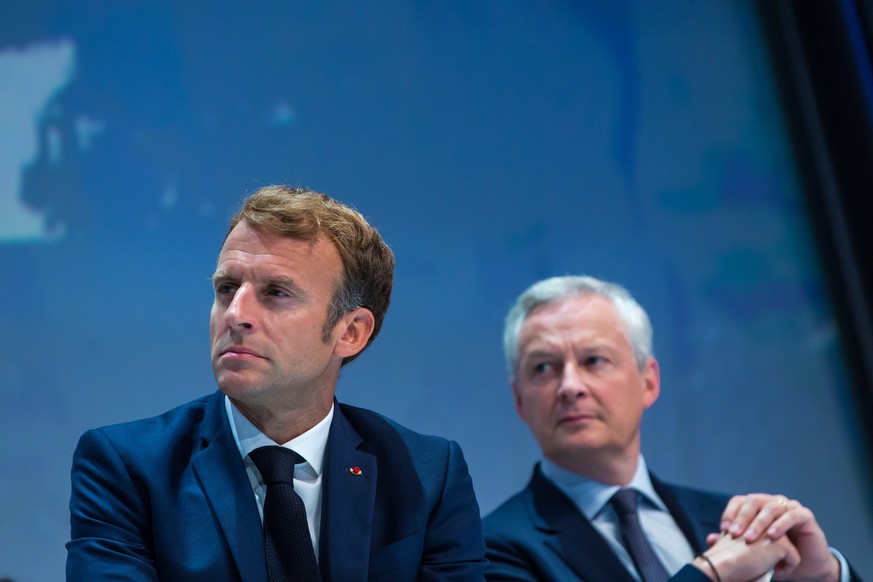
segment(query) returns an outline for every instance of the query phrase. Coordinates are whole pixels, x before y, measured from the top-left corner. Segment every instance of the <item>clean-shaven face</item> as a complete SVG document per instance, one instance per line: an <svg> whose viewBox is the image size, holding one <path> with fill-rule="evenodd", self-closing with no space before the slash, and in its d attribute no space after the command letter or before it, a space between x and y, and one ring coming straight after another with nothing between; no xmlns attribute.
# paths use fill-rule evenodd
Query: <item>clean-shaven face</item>
<svg viewBox="0 0 873 582"><path fill-rule="evenodd" d="M568 469L590 475L592 468L616 458L636 458L639 451L639 432L643 411L658 399L659 385L657 362L651 358L641 372L638 368L624 327L611 301L597 295L582 295L561 300L535 308L524 322L519 332L518 371L513 384L517 413L528 425L547 458Z"/></svg>
<svg viewBox="0 0 873 582"><path fill-rule="evenodd" d="M331 298L339 281L342 267L338 251L328 239L320 237L313 241L294 239L255 229L242 220L230 233L221 250L214 279L215 296L210 318L211 355L214 375L221 391L231 397L242 401L253 398L262 403L280 400L285 403L311 404L314 398L323 399L328 389L332 398L340 360L334 353L335 332L326 343L322 336Z"/></svg>

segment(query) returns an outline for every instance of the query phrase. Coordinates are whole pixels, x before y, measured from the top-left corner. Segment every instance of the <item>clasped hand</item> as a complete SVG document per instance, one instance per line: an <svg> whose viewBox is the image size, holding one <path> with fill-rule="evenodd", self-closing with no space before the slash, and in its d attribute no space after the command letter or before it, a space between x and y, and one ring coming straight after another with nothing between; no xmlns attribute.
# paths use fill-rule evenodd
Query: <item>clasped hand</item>
<svg viewBox="0 0 873 582"><path fill-rule="evenodd" d="M838 582L840 577L840 563L830 550L825 536L812 511L795 500L790 500L780 495L750 494L733 497L724 510L721 523L721 533L710 534L707 538L709 547L705 554L723 582L749 582L772 570L774 580L790 579L799 582ZM696 564L705 573L709 565Z"/></svg>

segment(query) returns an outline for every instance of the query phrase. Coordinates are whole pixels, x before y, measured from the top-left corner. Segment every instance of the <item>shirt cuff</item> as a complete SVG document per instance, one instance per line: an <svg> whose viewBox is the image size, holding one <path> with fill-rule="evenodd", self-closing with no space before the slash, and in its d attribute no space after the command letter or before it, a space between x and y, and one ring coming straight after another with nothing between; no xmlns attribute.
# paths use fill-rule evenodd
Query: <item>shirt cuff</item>
<svg viewBox="0 0 873 582"><path fill-rule="evenodd" d="M836 557L840 565L840 582L850 582L850 573L848 563L841 553L834 548L828 548L832 554Z"/></svg>

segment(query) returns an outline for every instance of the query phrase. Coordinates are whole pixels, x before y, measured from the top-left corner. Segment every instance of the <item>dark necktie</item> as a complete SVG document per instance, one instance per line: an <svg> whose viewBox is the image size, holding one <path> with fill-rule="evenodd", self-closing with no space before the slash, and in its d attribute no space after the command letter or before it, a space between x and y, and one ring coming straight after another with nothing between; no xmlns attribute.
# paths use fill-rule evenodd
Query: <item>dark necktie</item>
<svg viewBox="0 0 873 582"><path fill-rule="evenodd" d="M612 497L611 502L620 522L622 535L627 549L640 575L645 582L665 582L669 577L663 565L657 557L649 543L641 527L637 510L638 502L638 494L635 490L622 488Z"/></svg>
<svg viewBox="0 0 873 582"><path fill-rule="evenodd" d="M266 485L266 491L263 510L266 560L269 582L320 581L320 575L307 523L305 506L293 487L294 465L305 461L300 455L289 449L278 446L265 446L254 450L248 455L258 468Z"/></svg>

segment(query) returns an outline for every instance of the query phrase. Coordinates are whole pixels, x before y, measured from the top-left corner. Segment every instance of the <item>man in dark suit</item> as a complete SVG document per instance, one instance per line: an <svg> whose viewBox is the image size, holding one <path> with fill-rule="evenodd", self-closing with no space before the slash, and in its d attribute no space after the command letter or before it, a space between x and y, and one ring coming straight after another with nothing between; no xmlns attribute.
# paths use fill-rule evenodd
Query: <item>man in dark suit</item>
<svg viewBox="0 0 873 582"><path fill-rule="evenodd" d="M213 276L215 296L210 318L213 369L219 391L154 418L88 431L80 440L72 462L71 539L68 544L67 577L68 581L129 580L277 581L298 577L282 569L312 563L307 580L482 580L485 563L479 511L465 461L458 445L445 439L417 434L374 412L340 404L333 398L341 366L358 356L377 335L389 303L393 277L394 257L376 230L359 213L326 196L309 190L272 186L252 194L232 221ZM284 547L282 529L291 519L274 520L274 507L285 494L301 522L296 543ZM271 478L272 465L292 461Z"/></svg>
<svg viewBox="0 0 873 582"><path fill-rule="evenodd" d="M664 483L649 472L640 451L640 428L643 412L658 399L660 384L658 363L652 355L652 331L648 316L624 288L589 277L556 277L536 283L520 296L506 318L504 344L517 413L528 425L544 454L527 486L484 519L489 580L621 582L684 581L751 581L773 572L778 579L833 581L859 580L841 555L829 549L825 536L811 511L796 501L777 495L723 496Z"/></svg>

